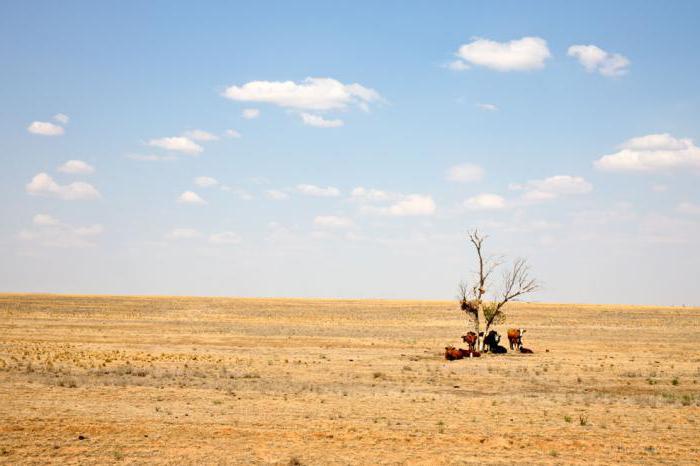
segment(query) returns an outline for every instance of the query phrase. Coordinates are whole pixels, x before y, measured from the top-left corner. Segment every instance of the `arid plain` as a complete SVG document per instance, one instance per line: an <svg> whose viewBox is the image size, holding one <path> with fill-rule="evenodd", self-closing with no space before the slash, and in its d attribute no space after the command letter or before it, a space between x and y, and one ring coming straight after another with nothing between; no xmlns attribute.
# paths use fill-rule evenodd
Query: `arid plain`
<svg viewBox="0 0 700 466"><path fill-rule="evenodd" d="M508 354L448 362L442 358L446 344L458 345L467 323L454 302L21 295L0 294L0 464L88 463L237 464L502 464L698 463L700 452L700 308L671 308L517 303L510 308L508 322L497 329L503 334L508 326L527 327L524 342L535 354Z"/></svg>

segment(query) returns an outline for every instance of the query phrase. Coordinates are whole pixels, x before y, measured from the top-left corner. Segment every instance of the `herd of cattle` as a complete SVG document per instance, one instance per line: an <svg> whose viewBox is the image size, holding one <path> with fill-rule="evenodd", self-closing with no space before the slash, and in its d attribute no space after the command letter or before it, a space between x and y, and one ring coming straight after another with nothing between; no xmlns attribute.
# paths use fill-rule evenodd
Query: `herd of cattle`
<svg viewBox="0 0 700 466"><path fill-rule="evenodd" d="M469 357L480 357L482 353L475 348L478 341L478 335L471 331L461 337L463 342L467 343L469 349L456 348L452 346L445 347L445 359L450 360L462 359ZM507 349L499 344L501 336L495 331L491 330L483 339L483 352L490 352L496 354L500 354L507 353ZM518 329L508 329L507 333L510 349L518 351L522 353L534 353L531 349L526 348L522 346L522 339L525 329L520 328ZM483 331L481 335L483 338Z"/></svg>

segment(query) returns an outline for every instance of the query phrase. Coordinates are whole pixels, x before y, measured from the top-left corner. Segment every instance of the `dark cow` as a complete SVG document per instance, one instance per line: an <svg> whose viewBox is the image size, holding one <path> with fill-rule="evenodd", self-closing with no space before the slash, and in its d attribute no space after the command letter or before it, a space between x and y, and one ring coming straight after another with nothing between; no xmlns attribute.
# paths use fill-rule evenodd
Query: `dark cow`
<svg viewBox="0 0 700 466"><path fill-rule="evenodd" d="M464 357L461 351L452 346L447 346L449 347L445 347L445 359L452 361L453 360L461 359Z"/></svg>
<svg viewBox="0 0 700 466"><path fill-rule="evenodd" d="M484 344L487 349L491 352L495 354L502 354L507 353L507 349L504 347L499 345L500 337L496 331L491 330L488 334L484 340Z"/></svg>
<svg viewBox="0 0 700 466"><path fill-rule="evenodd" d="M507 336L509 341L509 345L511 350L518 349L522 346L522 337L526 330L521 328L515 329L510 328L507 332Z"/></svg>
<svg viewBox="0 0 700 466"><path fill-rule="evenodd" d="M462 338L463 342L467 343L469 348L469 350L474 351L478 338L476 333L472 331L471 331L466 334L462 336Z"/></svg>

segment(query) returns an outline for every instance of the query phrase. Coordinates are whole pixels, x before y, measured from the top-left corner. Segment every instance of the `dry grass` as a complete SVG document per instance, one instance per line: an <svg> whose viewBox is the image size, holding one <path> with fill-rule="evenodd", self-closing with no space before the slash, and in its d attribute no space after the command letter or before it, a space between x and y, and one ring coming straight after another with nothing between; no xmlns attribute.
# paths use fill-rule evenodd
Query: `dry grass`
<svg viewBox="0 0 700 466"><path fill-rule="evenodd" d="M700 454L700 308L664 308L523 304L513 307L509 322L528 329L524 343L537 352L533 355L512 354L449 362L441 358L444 345L457 344L465 323L452 302L430 302L13 295L0 295L0 464L36 463L307 464L468 464L480 462L522 464L658 463L695 464Z"/></svg>

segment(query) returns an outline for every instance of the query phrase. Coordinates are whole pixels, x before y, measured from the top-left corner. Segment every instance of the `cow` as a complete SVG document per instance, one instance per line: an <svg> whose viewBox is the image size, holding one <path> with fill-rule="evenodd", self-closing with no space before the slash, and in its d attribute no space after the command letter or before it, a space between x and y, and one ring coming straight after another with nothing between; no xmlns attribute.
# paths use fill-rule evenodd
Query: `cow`
<svg viewBox="0 0 700 466"><path fill-rule="evenodd" d="M461 351L452 346L448 346L446 347L445 348L445 359L452 361L453 360L461 359L464 357Z"/></svg>
<svg viewBox="0 0 700 466"><path fill-rule="evenodd" d="M491 330L484 340L485 349L486 347L489 351L495 354L502 354L507 353L507 349L504 347L498 344L501 338L495 330Z"/></svg>
<svg viewBox="0 0 700 466"><path fill-rule="evenodd" d="M472 331L471 331L461 337L463 341L463 342L467 343L470 351L474 351L478 339L476 333Z"/></svg>
<svg viewBox="0 0 700 466"><path fill-rule="evenodd" d="M510 349L512 350L520 348L522 345L522 337L526 330L521 328L515 329L510 328L507 332L507 335L509 342Z"/></svg>
<svg viewBox="0 0 700 466"><path fill-rule="evenodd" d="M475 350L471 349L464 349L460 348L459 350L464 358L480 357L481 353Z"/></svg>

